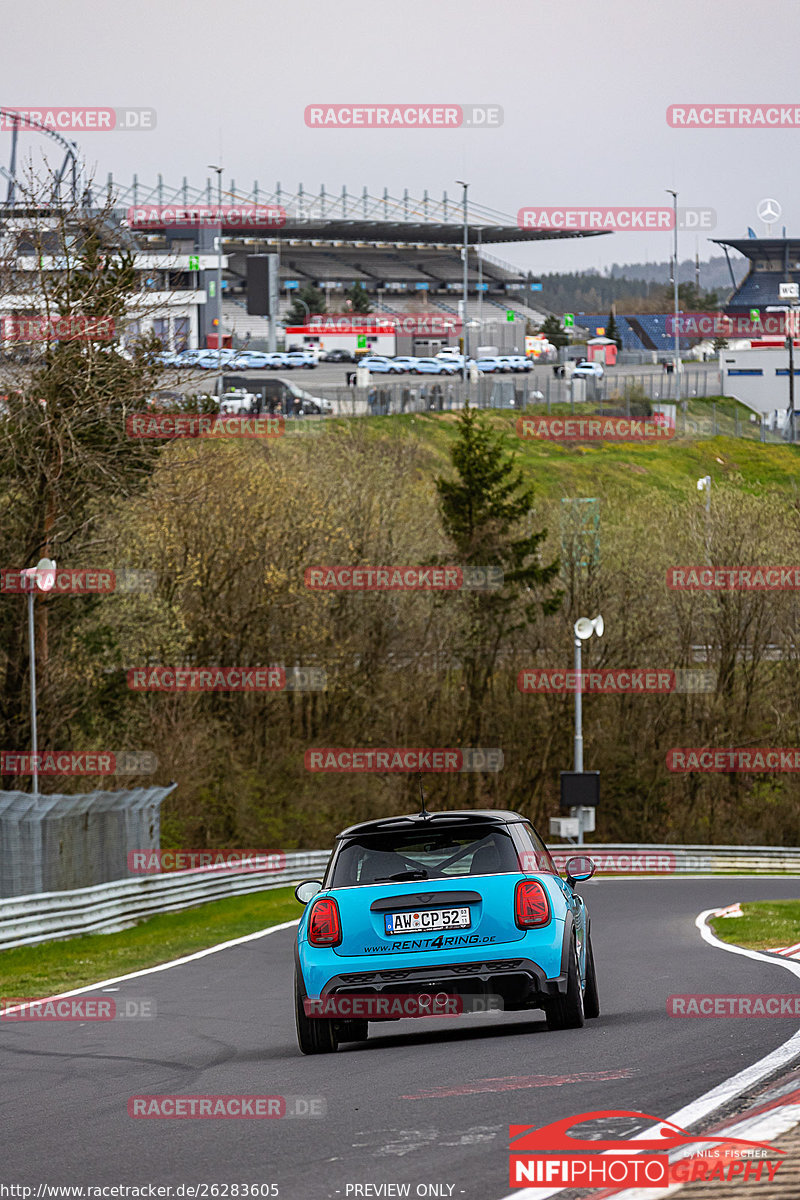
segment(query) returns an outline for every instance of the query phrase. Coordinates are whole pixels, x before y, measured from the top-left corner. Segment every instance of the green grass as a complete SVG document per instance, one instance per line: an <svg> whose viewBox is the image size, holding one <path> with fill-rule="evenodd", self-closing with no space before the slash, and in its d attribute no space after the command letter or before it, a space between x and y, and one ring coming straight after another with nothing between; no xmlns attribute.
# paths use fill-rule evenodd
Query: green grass
<svg viewBox="0 0 800 1200"><path fill-rule="evenodd" d="M772 491L796 493L800 448L783 443L762 444L749 426L749 411L731 399L717 399L717 427L721 432L715 437L689 435L658 443L563 443L522 440L516 434L517 413L509 410L484 410L493 426L503 430L518 453L520 465L535 478L538 495L554 499L573 494L605 496L612 494L631 497L655 489L666 498L682 498L695 493L697 478L708 473L716 483L731 478L741 490L758 495ZM422 413L370 418L371 433L406 440L411 432L438 460L436 470L447 468L450 448L456 436L458 412L437 414ZM689 421L694 421L702 432L712 430L712 398L689 401ZM752 437L734 437L734 409L738 407L741 428L747 428ZM569 415L569 405L551 406L551 415ZM545 405L538 405L526 415L546 415ZM575 410L590 416L592 405L580 405Z"/></svg>
<svg viewBox="0 0 800 1200"><path fill-rule="evenodd" d="M301 916L302 908L293 895L293 888L287 887L215 901L180 912L156 915L118 933L92 934L66 940L48 942L37 946L19 947L0 952L0 997L40 998L169 961L179 957Z"/></svg>
<svg viewBox="0 0 800 1200"><path fill-rule="evenodd" d="M741 905L745 917L737 918L710 918L709 925L720 940L752 949L769 949L788 946L800 942L800 899L745 903Z"/></svg>

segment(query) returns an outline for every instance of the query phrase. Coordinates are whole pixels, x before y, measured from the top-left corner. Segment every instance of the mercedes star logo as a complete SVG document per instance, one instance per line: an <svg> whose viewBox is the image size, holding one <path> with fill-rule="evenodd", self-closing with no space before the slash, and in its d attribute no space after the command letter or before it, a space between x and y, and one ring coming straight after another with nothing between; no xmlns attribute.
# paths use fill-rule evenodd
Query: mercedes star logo
<svg viewBox="0 0 800 1200"><path fill-rule="evenodd" d="M763 222L767 224L773 223L780 217L782 210L780 205L775 199L767 198L759 202L757 209L758 218Z"/></svg>

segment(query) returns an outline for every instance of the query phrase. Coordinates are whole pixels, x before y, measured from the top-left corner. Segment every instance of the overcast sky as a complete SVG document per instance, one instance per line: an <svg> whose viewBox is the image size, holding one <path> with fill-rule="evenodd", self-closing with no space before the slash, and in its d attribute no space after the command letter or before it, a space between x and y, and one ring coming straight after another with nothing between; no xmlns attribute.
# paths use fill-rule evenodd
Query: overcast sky
<svg viewBox="0 0 800 1200"><path fill-rule="evenodd" d="M96 175L153 182L160 171L168 182L204 183L209 163L222 161L236 185L295 188L380 192L460 196L455 179L470 181L470 199L516 217L519 207L542 205L659 205L672 202L663 189L677 188L681 204L712 207L718 215L714 236L745 237L748 225L765 232L754 211L762 197L778 199L789 234L800 235L797 180L800 130L670 129L666 107L679 102L800 104L796 61L800 27L799 0L668 0L340 0L271 0L144 0L124 5L103 0L38 0L35 9L9 4L3 13L3 82L0 105L9 107L130 105L157 109L157 128L150 132L91 132L76 137ZM504 109L504 124L498 129L370 130L310 129L303 123L306 104L358 103L496 103ZM619 233L585 242L494 246L493 254L538 271L602 268L608 264L669 257L671 233ZM694 256L696 237L681 235L680 257ZM7 164L10 136L0 132L0 164ZM700 258L719 252L701 237Z"/></svg>

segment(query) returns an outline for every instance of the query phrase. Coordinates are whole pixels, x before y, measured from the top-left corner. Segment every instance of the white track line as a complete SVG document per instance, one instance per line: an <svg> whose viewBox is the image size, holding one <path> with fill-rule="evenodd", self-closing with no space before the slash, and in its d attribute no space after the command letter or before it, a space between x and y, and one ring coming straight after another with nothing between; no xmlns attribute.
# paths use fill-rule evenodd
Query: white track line
<svg viewBox="0 0 800 1200"><path fill-rule="evenodd" d="M45 1003L49 1000L55 1000L93 991L128 980L134 979L154 973L163 971L195 961L227 949L260 939L276 932L291 928L299 924L298 919L261 930L193 953L170 961L60 993L56 995L40 999L36 1003ZM0 1016L24 1009L27 1005L14 1005L0 1010Z"/></svg>
<svg viewBox="0 0 800 1200"><path fill-rule="evenodd" d="M709 1116L777 1070L794 1060L800 1053L800 1032L797 1032L776 1050L724 1081L716 1087L664 1119L686 1127ZM694 922L704 940L714 947L755 960L782 967L800 978L800 963L778 958L723 942L714 935L707 924L707 919L719 911L715 908L700 913ZM568 1190L575 1190L574 1185L552 1189L544 1188L515 1189L501 1200L543 1200ZM679 1187L645 1191L629 1189L619 1193L618 1200L637 1200L641 1197L663 1197L675 1192ZM654 1136L661 1126L659 1124L643 1131L631 1140L632 1145L636 1140Z"/></svg>

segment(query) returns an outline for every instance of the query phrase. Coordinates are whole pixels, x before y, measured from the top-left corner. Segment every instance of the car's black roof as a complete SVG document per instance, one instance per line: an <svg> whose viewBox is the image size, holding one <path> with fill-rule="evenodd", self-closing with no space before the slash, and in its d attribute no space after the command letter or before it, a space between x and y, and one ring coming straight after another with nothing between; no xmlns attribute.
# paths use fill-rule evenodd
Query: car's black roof
<svg viewBox="0 0 800 1200"><path fill-rule="evenodd" d="M447 821L465 823L475 821L503 824L522 821L526 819L518 813L508 810L457 810L399 815L355 824L337 834L337 840L360 832L375 832L406 828L411 829L417 826L432 825Z"/></svg>

